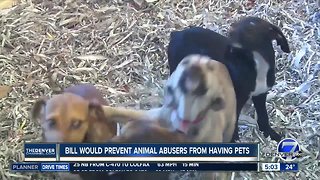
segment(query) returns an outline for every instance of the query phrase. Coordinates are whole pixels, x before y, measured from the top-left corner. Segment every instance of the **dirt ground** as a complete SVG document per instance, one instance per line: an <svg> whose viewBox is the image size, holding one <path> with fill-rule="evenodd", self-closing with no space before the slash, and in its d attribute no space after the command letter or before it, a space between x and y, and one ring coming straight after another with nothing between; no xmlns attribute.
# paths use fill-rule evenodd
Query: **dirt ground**
<svg viewBox="0 0 320 180"><path fill-rule="evenodd" d="M234 173L232 179L319 179L320 171L319 165L320 137L320 90L319 86L320 52L320 18L319 1L315 0L288 1L284 0L271 1L267 0L222 0L218 1L210 0L125 0L94 0L90 1L80 0L58 0L54 1L40 0L19 1L13 8L0 10L0 150L0 179L49 179L58 178L51 174L14 173L8 169L11 162L23 161L23 143L39 141L41 131L38 123L30 120L29 112L35 100L42 96L49 96L60 92L62 88L81 82L95 84L104 94L111 106L122 106L145 109L161 105L163 83L168 76L168 67L166 51L170 32L194 25L206 27L222 34L226 35L231 23L245 16L257 16L265 19L280 27L287 38L292 51L288 54L282 52L279 47L275 46L276 52L277 78L276 84L270 92L267 104L270 120L273 128L289 137L296 138L302 147L303 157L299 159L299 173L256 173L240 172ZM260 142L262 152L276 151L276 143L263 136L256 127L254 109L248 104L241 119L241 142ZM173 174L173 179L202 179L196 174L179 174ZM263 159L270 162L279 159Z"/></svg>

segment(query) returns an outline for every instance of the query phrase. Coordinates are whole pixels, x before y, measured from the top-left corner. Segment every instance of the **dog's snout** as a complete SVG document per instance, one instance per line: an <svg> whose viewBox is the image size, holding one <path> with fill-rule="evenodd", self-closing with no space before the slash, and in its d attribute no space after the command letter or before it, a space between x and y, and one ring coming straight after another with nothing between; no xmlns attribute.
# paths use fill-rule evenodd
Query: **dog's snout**
<svg viewBox="0 0 320 180"><path fill-rule="evenodd" d="M46 130L45 132L44 130L43 138L45 142L54 143L58 143L63 142L63 138L62 134L58 131L54 130Z"/></svg>

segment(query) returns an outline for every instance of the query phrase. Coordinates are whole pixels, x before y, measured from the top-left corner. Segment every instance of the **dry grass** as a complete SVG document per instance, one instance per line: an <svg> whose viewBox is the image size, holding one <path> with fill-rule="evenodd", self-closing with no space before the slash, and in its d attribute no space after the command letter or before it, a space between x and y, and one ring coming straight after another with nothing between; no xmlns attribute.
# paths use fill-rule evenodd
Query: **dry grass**
<svg viewBox="0 0 320 180"><path fill-rule="evenodd" d="M147 108L158 106L161 102L163 81L168 77L166 50L170 31L193 25L205 26L225 35L230 24L242 16L251 15L262 17L279 26L287 37L292 50L290 54L282 53L277 46L277 84L269 95L268 110L273 127L291 137L297 138L303 147L304 157L299 161L300 169L299 173L235 173L235 179L319 179L320 173L319 164L320 130L320 97L319 93L320 47L320 20L319 1L313 0L306 1L302 0L296 2L283 0L272 1L264 0L255 1L251 9L247 1L223 0L186 0L182 1L156 0L107 1L97 0L87 1L83 0L29 1L8 9L0 11L0 110L1 146L0 179L53 179L53 174L12 173L8 169L9 163L15 161L23 161L23 142L39 141L40 130L37 122L30 122L29 111L34 101L40 96L49 96L60 91L63 87L80 82L89 82L99 86L112 106L131 106L137 108ZM254 120L244 115L244 120L248 121L247 126L242 126L241 141L253 141L262 143L262 152L275 151L276 143L265 138L256 130ZM181 175L182 179L197 179L190 176ZM248 108L246 114L253 115L253 108Z"/></svg>

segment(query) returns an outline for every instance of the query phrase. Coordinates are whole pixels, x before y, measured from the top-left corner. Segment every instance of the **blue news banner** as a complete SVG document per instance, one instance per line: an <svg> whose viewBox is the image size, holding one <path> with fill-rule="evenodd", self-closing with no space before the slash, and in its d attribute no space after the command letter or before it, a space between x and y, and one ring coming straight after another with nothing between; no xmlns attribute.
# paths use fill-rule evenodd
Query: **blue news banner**
<svg viewBox="0 0 320 180"><path fill-rule="evenodd" d="M167 144L45 144L41 144L25 144L25 163L12 163L12 170L21 171L40 171L44 172L75 171L258 171L259 149L258 144Z"/></svg>

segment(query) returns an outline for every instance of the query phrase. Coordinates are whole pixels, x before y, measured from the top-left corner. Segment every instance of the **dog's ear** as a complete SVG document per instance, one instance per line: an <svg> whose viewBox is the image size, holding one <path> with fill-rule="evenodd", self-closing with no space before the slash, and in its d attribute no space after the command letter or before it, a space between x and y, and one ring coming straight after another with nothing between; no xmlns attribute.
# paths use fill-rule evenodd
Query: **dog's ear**
<svg viewBox="0 0 320 180"><path fill-rule="evenodd" d="M225 108L225 101L222 97L218 97L218 98L213 99L211 103L211 108L216 111L217 111L221 110Z"/></svg>
<svg viewBox="0 0 320 180"><path fill-rule="evenodd" d="M274 25L270 24L269 30L270 30L271 39L277 41L277 45L280 45L281 48L284 52L289 53L290 51L289 45L287 41L287 40L282 32L279 27L278 27Z"/></svg>
<svg viewBox="0 0 320 180"><path fill-rule="evenodd" d="M44 115L43 112L44 114L43 109L45 108L47 100L48 99L44 97L39 99L38 99L33 106L31 112L31 119L34 120L43 118Z"/></svg>
<svg viewBox="0 0 320 180"><path fill-rule="evenodd" d="M179 33L179 31L172 31L170 34L170 39L173 39L177 37Z"/></svg>
<svg viewBox="0 0 320 180"><path fill-rule="evenodd" d="M106 120L106 117L102 108L101 104L96 101L90 101L88 107L88 113L89 117L91 116L96 117L95 119L99 121L102 120ZM90 119L89 120L90 122Z"/></svg>

